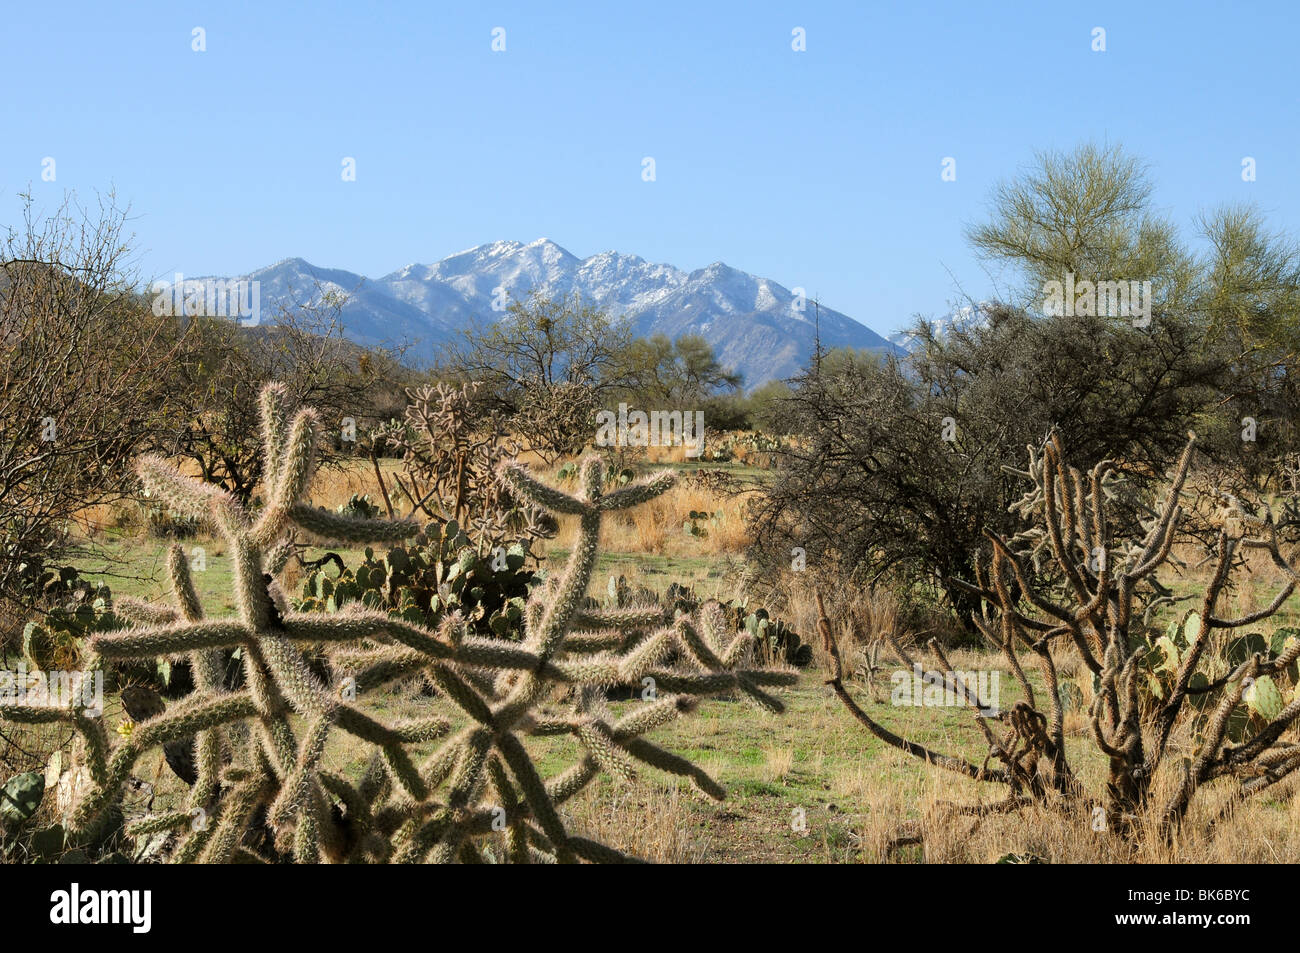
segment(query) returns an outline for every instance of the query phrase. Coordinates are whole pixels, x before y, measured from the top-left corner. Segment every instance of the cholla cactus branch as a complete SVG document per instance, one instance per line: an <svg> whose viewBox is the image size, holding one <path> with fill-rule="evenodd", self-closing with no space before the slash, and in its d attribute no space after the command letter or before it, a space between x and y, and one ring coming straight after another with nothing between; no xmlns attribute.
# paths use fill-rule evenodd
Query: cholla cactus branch
<svg viewBox="0 0 1300 953"><path fill-rule="evenodd" d="M703 697L738 692L773 712L782 704L763 689L794 683L793 671L746 668L745 642L719 633L716 606L707 618L664 625L669 611L657 606L609 611L591 609L587 600L604 513L644 503L673 485L670 472L606 495L600 459L584 461L579 496L550 487L511 461L502 466L501 479L527 504L578 517L578 540L557 580L536 589L524 608L518 642L467 636L463 618L451 613L437 630L357 607L330 614L288 612L273 576L284 564L291 532L351 543L406 539L418 530L410 521L355 519L314 509L302 499L312 481L319 421L311 410L292 414L283 389L273 384L261 396L267 504L255 518L228 493L189 477L156 456L141 459L138 472L149 491L179 511L203 518L225 537L234 572L236 615L214 619L205 615L180 546L168 555L174 607L134 605L135 627L92 638L88 654L95 665L188 656L195 672L195 691L111 744L102 722L75 709L0 708L0 719L31 722L67 721L81 734L92 785L72 808L67 827L77 838L93 839L111 823L134 765L151 749L192 739L198 775L187 804L203 810L213 823L185 831L188 812L171 811L132 823L135 836L176 833L169 859L176 862L285 861L482 861L488 853L517 862L624 861L624 854L568 832L557 809L604 770L629 783L642 766L685 778L706 797L720 800L724 791L698 767L641 737L692 709ZM441 712L399 721L368 701L387 683L416 675L435 683ZM578 761L545 780L523 739L545 733L568 733L578 741ZM324 769L330 744L340 733L375 750L362 776L354 780ZM604 688L644 688L655 688L616 720L608 711ZM237 692L222 687L222 662L230 649L240 651L246 685ZM538 717L538 705L554 700L558 686L571 688L573 711L560 718ZM492 847L501 810L506 812L504 855ZM433 741L440 746L418 764L415 747ZM325 670L307 659L306 650L326 652ZM674 652L690 666L669 667Z"/></svg>
<svg viewBox="0 0 1300 953"><path fill-rule="evenodd" d="M1035 484L1016 508L1036 524L1010 541L990 534L994 560L970 590L985 602L977 626L1005 656L1027 699L996 715L1004 736L991 733L987 713L977 707L976 718L990 748L984 767L934 752L891 733L860 708L843 686L838 648L819 595L820 626L831 670L828 681L855 717L882 740L926 761L978 780L1007 785L1006 809L1061 800L1104 812L1107 829L1131 837L1143 828L1136 820L1151 811L1164 836L1171 840L1201 787L1217 778L1236 778L1233 801L1253 796L1300 769L1300 748L1282 738L1300 715L1300 697L1284 705L1274 681L1300 658L1300 638L1281 645L1264 643L1242 662L1213 658L1212 631L1250 625L1279 611L1295 590L1300 574L1282 555L1270 513L1257 518L1235 500L1222 510L1210 577L1201 594L1199 612L1188 612L1160 638L1147 627L1151 607L1172 604L1153 578L1173 558L1194 450L1193 434L1173 472L1167 492L1147 523L1145 537L1135 545L1115 543L1107 515L1115 464L1104 460L1086 475L1069 465L1059 437L1054 434L1037 454L1031 450L1027 474ZM1090 794L1074 773L1064 751L1062 688L1052 641L1058 654L1074 648L1097 682L1089 717L1093 742L1109 763L1104 789ZM1266 608L1237 618L1223 617L1218 608L1243 549L1265 549L1286 579ZM1199 722L1197 750L1162 806L1150 804L1157 772L1176 769L1166 757L1174 727L1188 718ZM1047 699L1042 711L1018 657L1028 648L1042 670ZM926 671L925 678L943 684L943 673ZM936 652L941 668L949 668L941 652Z"/></svg>

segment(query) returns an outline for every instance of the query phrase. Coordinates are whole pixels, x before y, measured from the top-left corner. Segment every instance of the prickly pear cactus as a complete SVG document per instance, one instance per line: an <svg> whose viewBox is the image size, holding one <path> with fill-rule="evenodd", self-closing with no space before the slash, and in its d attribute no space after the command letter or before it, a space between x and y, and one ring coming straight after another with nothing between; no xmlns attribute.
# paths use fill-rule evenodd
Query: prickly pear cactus
<svg viewBox="0 0 1300 953"><path fill-rule="evenodd" d="M529 556L525 540L489 548L476 545L454 520L445 524L429 523L410 545L399 544L380 554L368 546L363 563L332 576L326 567L317 569L304 583L301 597L293 605L300 611L337 612L354 603L435 629L448 612L458 612L477 634L513 638L521 636L524 605L539 575L526 566Z"/></svg>

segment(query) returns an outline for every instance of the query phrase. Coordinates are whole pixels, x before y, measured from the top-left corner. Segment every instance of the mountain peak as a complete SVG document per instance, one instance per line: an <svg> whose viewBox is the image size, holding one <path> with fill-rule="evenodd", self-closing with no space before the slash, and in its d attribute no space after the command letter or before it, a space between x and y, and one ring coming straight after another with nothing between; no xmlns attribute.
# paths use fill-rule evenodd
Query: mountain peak
<svg viewBox="0 0 1300 953"><path fill-rule="evenodd" d="M714 348L721 363L741 373L748 388L799 373L812 353L816 335L808 320L791 309L792 294L777 282L742 272L720 260L692 272L611 249L580 259L546 236L524 244L514 240L500 240L474 246L427 265L413 263L365 284L345 306L341 317L346 334L366 344L387 339L416 342L407 355L417 360L434 360L441 345L465 327L497 320L503 295L519 299L534 291L555 298L578 294L612 315L626 317L639 335L663 334L672 340L685 334L701 334ZM895 347L865 326L834 310L822 307L820 332L823 346L891 350ZM350 291L360 276L318 268L300 259L287 259L276 266L288 277L320 275ZM274 311L279 282L269 295L264 287L264 308Z"/></svg>

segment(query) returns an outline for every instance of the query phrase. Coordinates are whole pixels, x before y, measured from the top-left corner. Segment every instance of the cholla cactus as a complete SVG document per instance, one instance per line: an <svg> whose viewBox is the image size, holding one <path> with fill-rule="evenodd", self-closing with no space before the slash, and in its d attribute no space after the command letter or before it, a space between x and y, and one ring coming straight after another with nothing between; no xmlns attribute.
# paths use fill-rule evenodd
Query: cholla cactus
<svg viewBox="0 0 1300 953"><path fill-rule="evenodd" d="M261 395L268 503L255 519L229 493L183 475L162 459L145 457L137 469L149 490L179 511L209 520L228 541L239 613L215 620L204 615L179 546L168 561L176 607L133 606L137 627L93 639L94 664L188 656L195 671L196 691L166 711L140 721L112 745L102 722L78 709L0 708L0 717L19 722L68 721L80 732L90 783L68 810L65 827L73 838L89 841L120 817L119 804L134 765L149 750L193 737L197 776L185 808L137 821L127 831L138 836L177 832L170 859L178 862L282 859L345 861L480 861L495 830L504 825L508 859L518 862L626 859L618 851L567 832L557 809L603 770L630 780L637 761L689 779L702 794L720 799L724 792L702 770L643 737L712 694L740 692L771 711L782 707L764 688L794 682L792 672L746 669L750 637L730 633L716 605L669 621L658 606L592 611L584 598L595 563L603 514L644 503L673 485L670 473L605 494L599 459L584 462L581 494L569 495L536 481L521 465L505 464L500 475L516 494L552 511L579 516L579 540L562 574L529 600L522 643L469 636L455 615L435 631L373 611L357 610L329 615L289 612L272 576L283 564L290 525L330 541L367 542L405 538L417 532L413 522L359 519L312 508L300 502L312 476L318 419L309 409L290 419L283 389L272 384ZM364 702L376 688L423 672L438 686L441 712L403 723L384 718ZM572 734L582 752L575 764L544 780L523 741L530 735ZM361 778L347 778L324 767L328 739L339 730L376 750ZM223 689L218 666L224 649L241 649L246 688ZM643 698L617 719L607 709L605 691L612 686L637 686ZM332 675L327 683L304 660L303 647L325 645ZM566 715L541 713L561 693L570 698ZM442 744L417 764L416 746L436 739Z"/></svg>
<svg viewBox="0 0 1300 953"><path fill-rule="evenodd" d="M1012 810L1035 803L1080 805L1092 824L1104 819L1106 830L1135 839L1150 828L1170 842L1185 822L1195 796L1220 779L1228 796L1216 817L1226 817L1234 805L1263 793L1290 796L1282 782L1300 775L1300 746L1294 739L1294 725L1300 717L1300 640L1284 628L1269 641L1254 633L1235 638L1223 652L1224 636L1277 614L1300 585L1300 569L1282 554L1273 514L1255 516L1234 499L1217 513L1209 581L1198 594L1199 610L1185 614L1160 638L1142 608L1170 604L1155 576L1170 561L1181 523L1195 437L1190 438L1143 539L1117 542L1109 512L1114 461L1104 460L1085 473L1069 465L1060 436L1053 434L1029 468L1034 487L1022 507L1039 531L1009 540L992 532L993 562L970 589L986 606L976 624L989 643L1002 652L1024 698L1005 711L957 681L938 641L929 642L936 663L923 677L968 702L990 751L982 763L935 752L890 732L855 702L842 683L843 669L829 618L821 608L819 623L830 671L828 682L856 719L885 743L974 780L1005 786L1006 800L962 809L979 813ZM1109 766L1105 786L1091 790L1072 768L1065 745L1065 694L1061 690L1059 663L1069 658L1094 677L1095 690L1089 713L1092 744ZM1252 568L1242 557L1252 549L1267 555L1283 580L1268 603L1259 610L1235 617L1225 604L1231 575ZM1189 726L1196 745L1191 758L1176 757L1175 726ZM1037 554L1055 574L1045 578L1031 571L1031 559ZM1038 665L1043 679L1036 691L1024 671L1031 661ZM917 665L897 643L893 650L909 668ZM1285 698L1277 683L1285 675L1291 683ZM1172 776L1164 786L1154 782L1162 770Z"/></svg>
<svg viewBox="0 0 1300 953"><path fill-rule="evenodd" d="M379 428L373 437L402 452L405 477L394 475L394 479L413 507L436 519L454 521L471 529L475 538L485 542L501 540L515 531L526 540L553 535L553 527L538 508L518 501L495 476L500 464L519 453L519 445L504 435L505 419L481 396L482 382L473 381L458 385L440 384L406 389L409 402L404 420Z"/></svg>

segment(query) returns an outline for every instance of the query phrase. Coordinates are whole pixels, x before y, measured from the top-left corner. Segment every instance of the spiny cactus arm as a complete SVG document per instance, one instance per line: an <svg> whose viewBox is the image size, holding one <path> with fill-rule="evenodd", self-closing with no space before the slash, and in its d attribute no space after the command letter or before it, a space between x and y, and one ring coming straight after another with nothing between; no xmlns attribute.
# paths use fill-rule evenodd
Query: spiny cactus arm
<svg viewBox="0 0 1300 953"><path fill-rule="evenodd" d="M628 684L636 684L648 671L663 663L672 650L678 643L678 632L672 628L664 628L654 633L629 649L617 662L617 679Z"/></svg>
<svg viewBox="0 0 1300 953"><path fill-rule="evenodd" d="M500 639L491 639L479 637L470 637L465 639L455 648L455 660L458 664L493 669L513 669L536 670L548 663L540 655L527 649Z"/></svg>
<svg viewBox="0 0 1300 953"><path fill-rule="evenodd" d="M1191 800L1199 786L1207 780L1211 772L1215 757L1221 748L1231 712L1240 704L1245 690L1247 679L1253 679L1258 672L1259 660L1257 656L1248 661L1248 673L1246 678L1240 679L1226 691L1204 728L1203 739L1190 766L1184 768L1181 780L1168 800L1161 821L1161 830L1165 835L1181 822L1190 806Z"/></svg>
<svg viewBox="0 0 1300 953"><path fill-rule="evenodd" d="M725 790L704 771L688 760L665 750L640 737L633 737L622 740L622 745L631 755L651 766L668 773L688 778L691 782L694 789L712 800L720 802L725 800Z"/></svg>
<svg viewBox="0 0 1300 953"><path fill-rule="evenodd" d="M1156 740L1154 751L1157 760L1162 757L1191 684L1192 678L1210 641L1210 627L1204 620L1213 618L1218 600L1228 582L1236 551L1235 541L1221 531L1218 538L1217 562L1213 575L1206 586L1200 614L1202 625L1181 659L1172 690L1167 700L1156 713Z"/></svg>
<svg viewBox="0 0 1300 953"><path fill-rule="evenodd" d="M528 835L517 793L498 754L494 752L487 765L491 789L506 820L506 851L509 862L524 865L532 860L528 848Z"/></svg>
<svg viewBox="0 0 1300 953"><path fill-rule="evenodd" d="M990 584L997 593L1000 606L1005 607L998 615L997 624L1000 637L990 640L1000 646L1020 687L1027 704L1033 708L1037 707L1035 691L1022 667L1016 648L1020 641L1029 642L1028 636L1017 622L1013 614L1006 610L1013 602L1007 578L1006 567L1008 560L1003 550L995 547L990 572ZM901 652L898 646L891 642L896 652ZM977 626L984 630L983 623L976 621Z"/></svg>
<svg viewBox="0 0 1300 953"><path fill-rule="evenodd" d="M135 745L127 742L115 749L104 773L104 780L95 782L75 806L65 824L65 828L75 840L90 840L103 829L111 813L111 809L118 800L123 786L140 751Z"/></svg>
<svg viewBox="0 0 1300 953"><path fill-rule="evenodd" d="M221 735L215 731L205 731L196 736L195 745L197 776L195 783L191 788L188 804L191 809L201 808L208 804L217 796L219 789L219 776L221 765Z"/></svg>
<svg viewBox="0 0 1300 953"><path fill-rule="evenodd" d="M326 849L326 842L338 839L327 828L328 821L324 816L325 810L322 796L318 785L313 781L308 796L308 803L299 811L297 821L294 826L294 863L299 864L317 864Z"/></svg>
<svg viewBox="0 0 1300 953"><path fill-rule="evenodd" d="M1257 623L1271 617L1276 614L1295 591L1297 584L1295 580L1288 580L1281 590L1277 593L1269 605L1262 609L1236 618L1228 619L1217 617L1208 617L1205 621L1210 628L1237 628Z"/></svg>
<svg viewBox="0 0 1300 953"><path fill-rule="evenodd" d="M345 678L350 677L357 692L367 692L411 676L428 667L430 659L422 653L404 647L350 652L339 652L331 655L331 663L336 673Z"/></svg>
<svg viewBox="0 0 1300 953"><path fill-rule="evenodd" d="M235 786L221 801L218 819L199 858L201 864L228 863L236 850L255 811L265 800L271 788L268 778L256 776Z"/></svg>
<svg viewBox="0 0 1300 953"><path fill-rule="evenodd" d="M681 714L693 710L698 703L697 699L683 695L665 696L657 701L640 705L614 723L609 734L614 742L622 746L629 740L664 724ZM545 782L546 792L552 804L559 805L577 794L600 773L600 766L592 756L587 757ZM539 722L534 727L533 734L569 734L575 731L577 723L572 720L559 720L552 722ZM491 828L492 812L484 811L475 817L476 830L485 832ZM531 811L524 804L525 816L531 816Z"/></svg>
<svg viewBox="0 0 1300 953"><path fill-rule="evenodd" d="M742 672L737 672L737 686L749 700L761 708L773 714L782 714L785 710L784 703L777 698L763 691L756 686L755 681Z"/></svg>
<svg viewBox="0 0 1300 953"><path fill-rule="evenodd" d="M577 795L592 780L599 775L599 767L592 758L584 758L583 760L545 782L545 790L552 803L557 806Z"/></svg>
<svg viewBox="0 0 1300 953"><path fill-rule="evenodd" d="M158 456L146 455L137 460L136 471L149 494L179 513L216 525L224 531L236 532L247 524L244 512L233 495L217 486L187 476L169 462Z"/></svg>
<svg viewBox="0 0 1300 953"><path fill-rule="evenodd" d="M188 811L168 811L129 822L123 826L128 837L137 838L146 837L151 835L181 828L191 824L193 820Z"/></svg>
<svg viewBox="0 0 1300 953"><path fill-rule="evenodd" d="M188 833L177 846L170 859L172 864L192 864L198 861L203 851L217 831L218 824L206 819L202 824L192 825Z"/></svg>
<svg viewBox="0 0 1300 953"><path fill-rule="evenodd" d="M461 761L451 779L447 800L447 810L451 816L451 823L443 828L431 855L431 860L436 863L449 863L459 855L468 833L468 809L475 794L483 782L493 742L493 733L485 729L478 729L471 734Z"/></svg>
<svg viewBox="0 0 1300 953"><path fill-rule="evenodd" d="M989 727L985 714L993 710L992 705L979 697L977 690L961 679L952 675L955 671L937 639L932 638L927 642L939 665L939 671L943 677L946 689L963 698L974 713L976 726L981 730L990 749L996 747L998 743ZM1050 671L1049 686L1056 704L1056 718L1052 724L1059 729L1059 697L1057 691L1055 669Z"/></svg>
<svg viewBox="0 0 1300 953"><path fill-rule="evenodd" d="M195 623L184 621L158 626L151 626L95 635L90 638L90 649L102 658L108 660L150 659L180 654L197 650L232 648L238 647L250 638L250 631L236 619L222 619Z"/></svg>
<svg viewBox="0 0 1300 953"><path fill-rule="evenodd" d="M444 737L451 731L452 726L450 722L438 716L431 716L419 719L394 723L389 729L395 738L399 739L402 744L418 744Z"/></svg>
<svg viewBox="0 0 1300 953"><path fill-rule="evenodd" d="M319 780L324 790L343 803L348 820L359 842L373 827L374 820L371 803L362 795L361 791L345 778L328 771L320 771Z"/></svg>
<svg viewBox="0 0 1300 953"><path fill-rule="evenodd" d="M283 619L286 633L291 640L310 642L350 642L387 636L423 654L431 660L452 658L454 651L452 647L436 638L430 630L374 611L357 611L324 616L320 613L296 612L286 614Z"/></svg>
<svg viewBox="0 0 1300 953"><path fill-rule="evenodd" d="M600 629L613 629L623 633L661 624L664 620L665 612L661 606L649 606L609 609L582 609L575 613L572 625L575 630ZM566 650L572 643L566 639Z"/></svg>
<svg viewBox="0 0 1300 953"><path fill-rule="evenodd" d="M1160 531L1160 536L1156 548L1152 555L1126 574L1131 579L1139 579L1148 576L1167 560L1171 552L1176 535L1176 530L1182 519L1183 511L1181 507L1175 505L1170 522L1164 526L1157 524L1153 531Z"/></svg>
<svg viewBox="0 0 1300 953"><path fill-rule="evenodd" d="M574 733L581 744L601 768L616 779L625 783L631 783L635 778L635 772L631 763L626 756L614 742L610 727L596 719L587 719L576 724Z"/></svg>
<svg viewBox="0 0 1300 953"><path fill-rule="evenodd" d="M7 704L0 704L0 719L19 724L45 724L71 720L72 716L70 709L52 707L30 706Z"/></svg>
<svg viewBox="0 0 1300 953"><path fill-rule="evenodd" d="M320 765L333 723L328 717L319 716L308 728L303 737L298 759L292 771L284 780L268 811L268 820L273 827L279 827L287 823L308 806L319 773Z"/></svg>
<svg viewBox="0 0 1300 953"><path fill-rule="evenodd" d="M741 631L736 634L727 647L722 658L722 663L725 668L733 668L747 657L752 647L756 645L756 637L749 632Z"/></svg>
<svg viewBox="0 0 1300 953"><path fill-rule="evenodd" d="M1277 742L1281 735L1300 715L1300 691L1292 701L1285 706L1274 720L1259 730L1256 735L1237 746L1227 748L1224 752L1222 761L1225 766L1232 766L1246 764L1257 758L1262 758Z"/></svg>
<svg viewBox="0 0 1300 953"><path fill-rule="evenodd" d="M174 623L178 618L178 612L171 607L152 604L130 596L114 598L114 609L117 614L135 624L145 626L160 626Z"/></svg>
<svg viewBox="0 0 1300 953"><path fill-rule="evenodd" d="M394 838L395 853L392 861L397 864L414 864L423 862L428 853L451 826L453 822L451 812L444 807L437 810L427 819L411 819Z"/></svg>
<svg viewBox="0 0 1300 953"><path fill-rule="evenodd" d="M1230 620L1212 616L1205 616L1206 624L1213 628L1234 628L1251 624L1274 615L1294 592L1300 580L1300 574L1281 553L1275 526L1270 512L1266 525L1267 534L1262 537L1249 537L1241 539L1241 547L1248 549L1263 549L1267 551L1273 563L1286 577L1287 581L1265 609Z"/></svg>
<svg viewBox="0 0 1300 953"><path fill-rule="evenodd" d="M548 664L548 672L554 672L556 680L576 684L609 687L623 683L624 679L618 661L610 657L568 659Z"/></svg>
<svg viewBox="0 0 1300 953"><path fill-rule="evenodd" d="M174 598L181 615L190 622L198 622L203 616L203 611L190 571L190 563L181 544L175 544L169 548L167 558L167 568Z"/></svg>
<svg viewBox="0 0 1300 953"><path fill-rule="evenodd" d="M597 455L593 454L586 457L579 464L579 483L583 499L590 504L598 503L603 494L605 468L602 459Z"/></svg>
<svg viewBox="0 0 1300 953"><path fill-rule="evenodd" d="M428 797L429 788L421 777L418 769L403 746L399 744L380 747L381 757L391 777L401 788L405 795L413 801L421 801Z"/></svg>
<svg viewBox="0 0 1300 953"><path fill-rule="evenodd" d="M564 640L563 651L565 655L593 654L614 651L622 647L627 640L627 633L614 629L601 632L580 632L572 633Z"/></svg>
<svg viewBox="0 0 1300 953"><path fill-rule="evenodd" d="M287 387L278 381L264 385L259 395L259 414L264 454L264 467L263 482L268 488L279 485L281 471L285 460L289 429L289 397Z"/></svg>
<svg viewBox="0 0 1300 953"><path fill-rule="evenodd" d="M1039 591L1039 587L1030 585L1029 575L1022 558L1001 535L987 530L984 535L992 544L994 555L991 577L994 581L1001 577L1000 562L1004 561L1010 565L1022 593L1036 608L1063 622L1075 619L1077 613L1048 599ZM995 605L1001 613L1010 615L1019 623L1041 631L1049 627L1044 623L1022 617L1016 610L1015 602L1003 584L990 591L977 587L970 587L989 603Z"/></svg>
<svg viewBox="0 0 1300 953"><path fill-rule="evenodd" d="M499 476L515 494L535 504L553 512L574 515L583 515L592 511L591 504L547 485L531 476L523 465L515 461L507 461L499 468Z"/></svg>
<svg viewBox="0 0 1300 953"><path fill-rule="evenodd" d="M217 732L210 731L197 734L195 741L197 775L195 784L191 787L188 802L191 809L203 809L216 797L219 787L218 773L220 769L221 737ZM190 563L182 547L175 543L168 551L167 567L174 597L181 617L191 622L199 622L203 617L202 607L190 573ZM202 692L212 693L219 689L222 679L222 651L215 649L203 649L190 652L190 663L197 688Z"/></svg>
<svg viewBox="0 0 1300 953"><path fill-rule="evenodd" d="M723 663L713 650L701 636L698 630L685 616L677 620L675 627L678 636L679 642L699 668L706 671L713 671L723 668Z"/></svg>
<svg viewBox="0 0 1300 953"><path fill-rule="evenodd" d="M580 519L578 537L554 592L544 606L536 633L529 632L530 639L535 637L537 650L548 658L557 651L570 628L574 617L582 607L598 555L598 544L601 519L599 513L587 513ZM536 593L531 598L541 600L540 594Z"/></svg>
<svg viewBox="0 0 1300 953"><path fill-rule="evenodd" d="M430 790L437 790L449 776L459 762L463 749L475 726L471 725L463 729L446 741L427 758L418 773L423 783Z"/></svg>
<svg viewBox="0 0 1300 953"><path fill-rule="evenodd" d="M165 712L137 724L126 747L134 748L137 756L152 747L192 736L202 730L254 717L257 713L256 705L250 693L241 691L214 696L192 695L168 708Z"/></svg>
<svg viewBox="0 0 1300 953"><path fill-rule="evenodd" d="M989 605L997 606L999 612L1006 611L1001 605L997 593L992 590L955 577L945 577L944 582L981 599ZM1014 616L1018 624L1026 629L1043 632L1052 631L1054 624L1031 618L1015 611ZM1058 612L1066 616L1070 615L1070 611L1058 606L1052 615ZM1010 548L1012 541L1003 540L1004 544L1014 556L1014 550ZM1026 592L1026 598L1031 598L1030 593ZM985 536L990 536L986 531Z"/></svg>
<svg viewBox="0 0 1300 953"><path fill-rule="evenodd" d="M378 747L393 777L413 800L422 802L428 795L428 787L404 747L405 741L402 731L393 730L350 705L341 705L335 712L335 722L339 728Z"/></svg>
<svg viewBox="0 0 1300 953"><path fill-rule="evenodd" d="M267 551L265 559L266 571L273 576L278 576L297 551L296 543L291 539L286 539L273 546Z"/></svg>
<svg viewBox="0 0 1300 953"><path fill-rule="evenodd" d="M499 727L499 718L487 701L449 666L437 663L430 671L437 684L458 707L481 725L494 730Z"/></svg>
<svg viewBox="0 0 1300 953"><path fill-rule="evenodd" d="M507 733L498 737L497 746L508 766L532 813L554 848L557 860L563 863L572 862L575 857L567 845L568 836L548 791L521 742L511 734Z"/></svg>
<svg viewBox="0 0 1300 953"><path fill-rule="evenodd" d="M689 695L666 695L654 701L638 705L616 721L612 727L613 737L616 741L623 741L629 738L641 735L669 723L684 714L692 711L699 705L699 700Z"/></svg>
<svg viewBox="0 0 1300 953"><path fill-rule="evenodd" d="M357 785L358 796L369 806L372 814L376 805L380 804L392 791L392 780L381 754L371 758L363 775Z"/></svg>
<svg viewBox="0 0 1300 953"><path fill-rule="evenodd" d="M290 521L321 541L329 543L346 543L397 542L414 536L421 530L416 522L409 520L370 519L334 513L302 503L295 503L289 509L287 516Z"/></svg>
<svg viewBox="0 0 1300 953"><path fill-rule="evenodd" d="M1168 551L1167 538L1172 536L1178 521L1180 495L1188 477L1196 438L1195 433L1189 433L1189 438L1177 466L1163 506L1148 536L1138 562L1139 568L1128 575L1134 578L1144 575L1155 569L1160 564L1154 557L1162 550Z"/></svg>
<svg viewBox="0 0 1300 953"><path fill-rule="evenodd" d="M1089 602L1093 598L1076 566L1071 551L1072 538L1067 538L1063 530L1072 529L1071 522L1074 516L1072 505L1068 496L1068 476L1065 472L1066 466L1058 443L1049 442L1045 448L1043 460L1042 486L1043 492L1043 522L1046 527L1054 558L1081 604Z"/></svg>
<svg viewBox="0 0 1300 953"><path fill-rule="evenodd" d="M557 775L544 782L545 792L551 804L557 807L579 793L600 774L600 768L594 759L588 756ZM492 830L492 825L497 816L495 811L490 808L483 808L476 811L469 822L471 832L484 835ZM516 812L519 819L525 821L533 817L533 811L525 800L517 805Z"/></svg>
<svg viewBox="0 0 1300 953"><path fill-rule="evenodd" d="M291 508L306 494L315 466L316 439L319 427L319 419L314 411L302 410L295 416L285 450L285 456L278 467L274 483L267 482L268 497L266 505L251 529L248 538L252 546L266 550L279 539L287 526Z"/></svg>
<svg viewBox="0 0 1300 953"><path fill-rule="evenodd" d="M712 651L720 655L725 654L733 641L733 633L730 629L726 615L720 603L716 600L710 599L701 606L698 613L701 634Z"/></svg>
<svg viewBox="0 0 1300 953"><path fill-rule="evenodd" d="M70 712L73 725L83 740L86 762L92 779L96 784L105 785L109 783L108 759L110 751L107 731L102 717L91 717L83 710L73 707Z"/></svg>
<svg viewBox="0 0 1300 953"><path fill-rule="evenodd" d="M288 639L264 635L259 641L259 647L276 683L287 700L299 714L310 716L328 714L337 704L336 700L306 664L301 654Z"/></svg>
<svg viewBox="0 0 1300 953"><path fill-rule="evenodd" d="M639 506L661 495L671 489L677 482L677 476L670 470L664 470L649 477L645 482L621 488L601 497L597 505L600 511L607 512Z"/></svg>
<svg viewBox="0 0 1300 953"><path fill-rule="evenodd" d="M701 696L715 695L742 689L741 678L752 685L779 686L791 686L798 682L798 674L792 671L768 670L726 670L692 673L683 673L666 670L651 670L644 676L654 680L657 689Z"/></svg>

